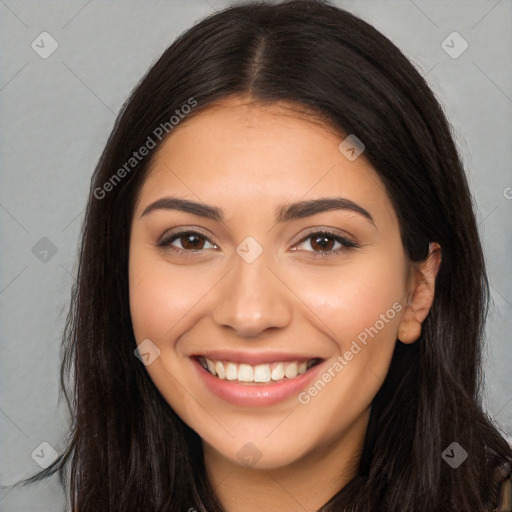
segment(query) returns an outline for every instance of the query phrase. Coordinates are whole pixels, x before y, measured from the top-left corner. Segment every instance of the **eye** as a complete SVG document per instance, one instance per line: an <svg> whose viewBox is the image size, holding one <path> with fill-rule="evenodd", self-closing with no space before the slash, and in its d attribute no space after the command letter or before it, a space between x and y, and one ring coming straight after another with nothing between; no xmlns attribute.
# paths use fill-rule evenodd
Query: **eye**
<svg viewBox="0 0 512 512"><path fill-rule="evenodd" d="M310 234L299 242L292 250L295 250L309 241L309 247L313 250L301 249L314 254L314 258L318 256L323 257L336 256L352 248L359 248L358 244L352 240L343 236L327 231L318 231ZM163 248L167 248L187 257L192 256L206 249L219 249L218 245L210 241L208 237L197 231L191 230L187 230L168 235L157 242L157 246ZM205 246L210 243L210 247Z"/></svg>
<svg viewBox="0 0 512 512"><path fill-rule="evenodd" d="M305 250L308 252L314 252L316 256L324 257L335 256L352 248L357 248L360 246L355 242L345 237L328 231L319 231L310 234L299 243L296 247L305 244L309 241L309 246L314 250L312 251ZM340 245L335 249L336 244Z"/></svg>
<svg viewBox="0 0 512 512"><path fill-rule="evenodd" d="M157 246L160 247L168 248L174 251L184 253L197 252L211 248L215 249L219 247L210 241L206 236L196 231L188 230L190 231L183 231L171 234L171 235L163 238L157 242ZM211 247L205 247L206 242L207 243L211 244ZM176 242L180 245L172 245Z"/></svg>

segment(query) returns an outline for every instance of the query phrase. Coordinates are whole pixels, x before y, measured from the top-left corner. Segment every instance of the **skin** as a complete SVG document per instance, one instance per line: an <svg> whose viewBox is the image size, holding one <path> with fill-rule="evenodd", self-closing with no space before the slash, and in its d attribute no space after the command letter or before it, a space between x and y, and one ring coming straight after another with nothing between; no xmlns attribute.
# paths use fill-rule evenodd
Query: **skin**
<svg viewBox="0 0 512 512"><path fill-rule="evenodd" d="M131 317L137 344L148 338L160 349L160 356L145 368L167 402L203 440L206 469L226 512L316 511L356 474L372 402L386 375L397 337L406 344L416 341L432 302L440 257L439 245L432 243L430 257L420 265L409 262L401 242L397 217L381 180L363 155L351 162L337 149L345 136L282 103L264 106L243 97L230 97L179 124L158 151L136 202L131 230L129 272ZM401 309L308 404L301 404L295 397L268 407L237 407L213 395L200 381L189 357L203 348L266 351L282 351L319 355L327 370L360 334L395 304ZM332 210L278 224L273 216L275 208L285 203L334 196L345 197L368 210L375 222L349 210ZM140 217L148 204L169 195L222 207L226 217L222 223L182 211L159 209ZM311 234L323 228L356 241L360 246L324 258ZM202 232L198 251L186 259L186 239L176 238L172 243L178 252L155 245L161 236L180 226ZM261 245L263 253L250 264L240 257L235 248L249 235ZM256 446L262 457L251 467L244 466L236 455L248 441ZM341 245L328 238L331 253Z"/></svg>

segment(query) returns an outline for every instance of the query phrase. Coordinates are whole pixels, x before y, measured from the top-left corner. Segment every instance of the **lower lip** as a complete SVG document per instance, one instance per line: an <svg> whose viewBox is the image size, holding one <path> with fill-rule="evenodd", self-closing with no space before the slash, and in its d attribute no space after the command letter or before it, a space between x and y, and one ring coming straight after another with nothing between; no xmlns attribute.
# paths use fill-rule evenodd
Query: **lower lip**
<svg viewBox="0 0 512 512"><path fill-rule="evenodd" d="M237 406L255 407L272 405L283 401L293 396L297 396L318 374L325 361L318 364L299 376L291 379L286 378L279 382L253 385L249 384L241 384L235 381L224 380L214 376L201 366L196 359L191 359L196 367L200 377L210 391L217 396Z"/></svg>

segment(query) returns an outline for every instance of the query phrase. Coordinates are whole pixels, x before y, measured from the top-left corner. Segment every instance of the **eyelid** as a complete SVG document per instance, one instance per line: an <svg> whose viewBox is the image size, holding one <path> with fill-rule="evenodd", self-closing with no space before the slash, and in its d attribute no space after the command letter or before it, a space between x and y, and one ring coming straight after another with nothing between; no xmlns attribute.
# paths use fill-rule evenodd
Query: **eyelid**
<svg viewBox="0 0 512 512"><path fill-rule="evenodd" d="M337 236L348 240L357 245L357 237L356 237L347 231L342 229L330 226L322 225L309 227L304 229L301 233L294 238L292 245L296 245L301 242L306 238L314 234L321 233L325 233L331 236Z"/></svg>

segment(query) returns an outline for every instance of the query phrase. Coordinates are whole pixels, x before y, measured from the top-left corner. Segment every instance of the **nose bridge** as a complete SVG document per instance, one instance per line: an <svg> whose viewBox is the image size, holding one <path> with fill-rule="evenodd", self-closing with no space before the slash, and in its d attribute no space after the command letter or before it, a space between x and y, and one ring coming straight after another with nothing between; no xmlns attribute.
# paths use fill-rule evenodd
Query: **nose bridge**
<svg viewBox="0 0 512 512"><path fill-rule="evenodd" d="M271 327L283 327L291 321L292 311L292 306L283 284L268 267L272 267L272 256L270 251L266 250L252 237L247 237L243 242L239 244L233 257L233 267L226 277L219 291L220 295L216 303L213 317L217 324L230 327L237 331L241 336L256 336L261 332Z"/></svg>

